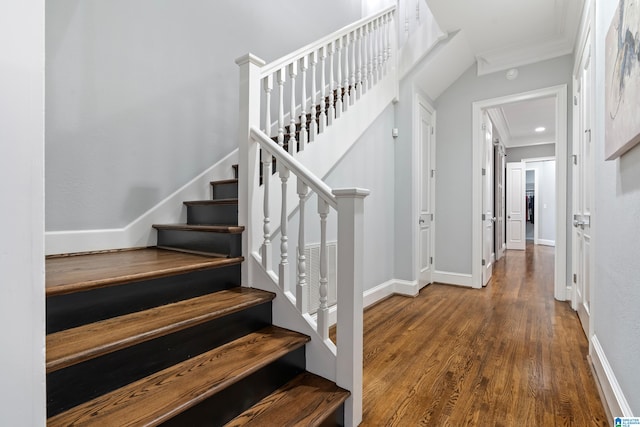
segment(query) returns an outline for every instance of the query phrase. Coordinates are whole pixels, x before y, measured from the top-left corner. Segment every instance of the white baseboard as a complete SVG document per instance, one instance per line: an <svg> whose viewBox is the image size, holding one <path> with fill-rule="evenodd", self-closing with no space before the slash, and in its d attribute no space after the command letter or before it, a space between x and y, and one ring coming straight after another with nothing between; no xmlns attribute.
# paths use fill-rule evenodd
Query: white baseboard
<svg viewBox="0 0 640 427"><path fill-rule="evenodd" d="M555 240L537 239L535 242L535 244L555 247Z"/></svg>
<svg viewBox="0 0 640 427"><path fill-rule="evenodd" d="M593 335L590 341L590 354L598 382L599 381L605 400L604 404L608 407L611 416L616 417L632 417L634 416L621 388L596 335Z"/></svg>
<svg viewBox="0 0 640 427"><path fill-rule="evenodd" d="M473 286L472 274L465 274L448 272L440 271L434 271L432 278L434 282L452 285L471 287Z"/></svg>
<svg viewBox="0 0 640 427"><path fill-rule="evenodd" d="M418 281L407 281L396 279L392 279L373 288L366 290L363 295L363 307L366 308L394 294L408 296L417 296L419 291Z"/></svg>
<svg viewBox="0 0 640 427"><path fill-rule="evenodd" d="M152 224L159 223L174 223L186 221L186 210L183 206L183 201L190 200L209 199L211 194L210 181L230 178L232 173L231 165L237 163L238 155L237 149L206 170L123 228L94 230L77 230L45 232L45 255L95 251L124 248L152 246L156 244L156 231L152 228Z"/></svg>

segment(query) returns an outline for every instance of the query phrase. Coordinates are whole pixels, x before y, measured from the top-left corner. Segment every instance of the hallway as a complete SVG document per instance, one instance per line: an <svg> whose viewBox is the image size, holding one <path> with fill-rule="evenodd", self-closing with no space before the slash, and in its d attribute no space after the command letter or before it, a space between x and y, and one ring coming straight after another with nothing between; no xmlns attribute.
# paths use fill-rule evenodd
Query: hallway
<svg viewBox="0 0 640 427"><path fill-rule="evenodd" d="M607 426L607 421L587 359L587 341L575 313L566 302L555 301L553 295L554 247L528 245L527 251L509 251L494 267L493 278L484 290L476 290L436 284L424 288L415 300L395 295L366 311L364 323L364 381L363 426L459 426L463 425L484 426Z"/></svg>

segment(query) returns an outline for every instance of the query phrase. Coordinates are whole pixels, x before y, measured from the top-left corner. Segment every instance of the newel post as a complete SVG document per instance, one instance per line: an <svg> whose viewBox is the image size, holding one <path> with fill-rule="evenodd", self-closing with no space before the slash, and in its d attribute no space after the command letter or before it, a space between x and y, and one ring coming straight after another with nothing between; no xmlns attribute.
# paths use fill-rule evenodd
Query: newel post
<svg viewBox="0 0 640 427"><path fill-rule="evenodd" d="M252 210L253 206L260 206L257 201L258 165L258 145L251 140L249 129L253 126L260 129L260 107L261 103L260 84L260 68L266 64L263 60L251 54L247 54L235 60L239 68L239 114L238 143L239 147L238 176L239 180L238 193L238 224L246 227L242 235L242 250L246 257L256 246L256 239L259 239L261 227L255 225L254 217L259 213L260 209ZM241 282L243 286L253 283L250 266L251 262L243 262L241 269L242 275Z"/></svg>
<svg viewBox="0 0 640 427"><path fill-rule="evenodd" d="M337 189L332 191L337 200L338 224L338 236L337 297L338 304L337 313L337 358L336 381L338 385L350 391L351 395L345 403L345 426L358 426L362 420L363 358L363 282L364 260L363 254L364 244L364 198L369 194L369 190L355 188L353 189Z"/></svg>

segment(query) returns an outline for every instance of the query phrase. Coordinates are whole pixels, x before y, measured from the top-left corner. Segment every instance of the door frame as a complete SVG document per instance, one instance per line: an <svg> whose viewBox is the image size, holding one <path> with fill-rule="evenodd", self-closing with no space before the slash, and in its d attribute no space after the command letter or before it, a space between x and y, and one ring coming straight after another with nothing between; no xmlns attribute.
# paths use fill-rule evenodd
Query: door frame
<svg viewBox="0 0 640 427"><path fill-rule="evenodd" d="M482 175L482 145L483 140L482 119L482 111L490 108L497 107L503 104L554 96L555 101L556 121L556 216L557 234L555 254L554 285L554 296L557 300L565 301L571 297L571 289L567 287L567 192L567 84L563 84L546 88L495 98L472 102L472 252L472 287L477 288L482 288L482 267L481 263L482 255Z"/></svg>
<svg viewBox="0 0 640 427"><path fill-rule="evenodd" d="M415 172L413 175L412 203L411 204L412 214L411 216L414 220L414 226L419 226L420 194L420 179L422 172L420 130L420 109L422 105L431 115L432 119L432 127L434 131L431 137L431 165L433 170L436 171L436 158L435 154L436 146L436 110L422 93L416 91L413 106L413 124L412 159L413 163L412 168ZM431 204L434 218L431 224L431 237L430 241L431 251L431 255L434 261L431 267L432 273L432 282L435 271L435 262L436 258L435 249L436 216L435 193L435 181L436 177L434 176L431 182ZM424 285L419 283L420 271L420 242L419 233L413 232L412 238L415 279L420 290Z"/></svg>
<svg viewBox="0 0 640 427"><path fill-rule="evenodd" d="M535 218L539 218L539 206L538 204L539 200L538 196L539 188L539 174L537 170L533 168L528 165L530 163L550 161L556 161L556 157L546 156L548 157L528 158L523 158L522 160L525 164L525 171L531 170L535 170L535 175L534 190L536 197L534 201L534 242L535 246L539 244L539 234L538 223ZM553 184L557 189L557 181ZM557 238L557 229L556 231L556 240Z"/></svg>

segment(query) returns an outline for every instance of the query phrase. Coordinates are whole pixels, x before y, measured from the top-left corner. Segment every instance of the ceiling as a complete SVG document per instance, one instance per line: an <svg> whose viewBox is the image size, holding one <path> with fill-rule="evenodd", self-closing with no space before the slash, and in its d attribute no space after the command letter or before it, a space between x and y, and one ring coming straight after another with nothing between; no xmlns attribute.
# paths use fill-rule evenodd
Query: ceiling
<svg viewBox="0 0 640 427"><path fill-rule="evenodd" d="M429 7L441 29L448 33L463 29L470 48L478 63L478 74L480 75L511 68L571 53L574 46L584 0L426 0Z"/></svg>
<svg viewBox="0 0 640 427"><path fill-rule="evenodd" d="M556 139L555 130L556 126L555 97L548 97L507 104L488 110L489 114L498 131L501 140L507 148L532 145L555 143ZM545 131L539 132L534 130L538 127L544 127Z"/></svg>

